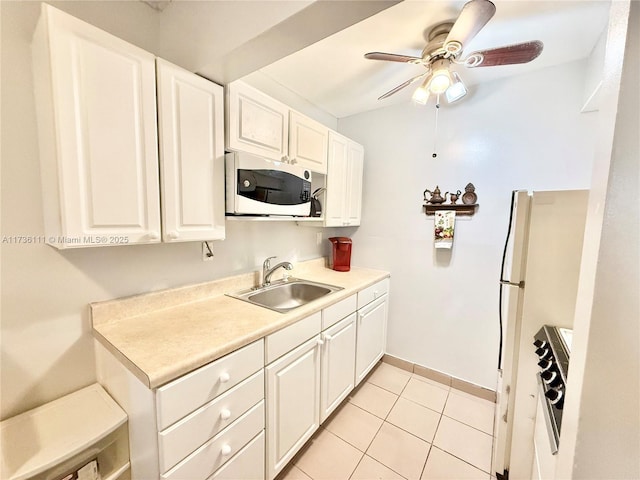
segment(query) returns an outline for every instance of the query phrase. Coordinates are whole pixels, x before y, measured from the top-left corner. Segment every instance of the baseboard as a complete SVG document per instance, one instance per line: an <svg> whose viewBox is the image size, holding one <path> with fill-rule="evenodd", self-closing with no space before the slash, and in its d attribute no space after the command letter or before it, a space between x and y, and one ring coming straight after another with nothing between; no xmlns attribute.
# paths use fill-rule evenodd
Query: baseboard
<svg viewBox="0 0 640 480"><path fill-rule="evenodd" d="M412 373L465 392L469 394L495 403L497 399L495 391L486 388L472 383L414 363L385 353L382 359L383 362Z"/></svg>

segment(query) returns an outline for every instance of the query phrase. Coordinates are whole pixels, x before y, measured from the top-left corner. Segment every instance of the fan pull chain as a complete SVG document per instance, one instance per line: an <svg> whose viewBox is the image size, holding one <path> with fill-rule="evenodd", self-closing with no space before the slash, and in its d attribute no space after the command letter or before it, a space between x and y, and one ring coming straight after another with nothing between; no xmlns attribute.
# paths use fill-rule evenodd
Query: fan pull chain
<svg viewBox="0 0 640 480"><path fill-rule="evenodd" d="M435 116L435 124L434 139L433 152L432 157L435 158L437 157L437 152L436 154L437 149L436 147L438 135L437 136L438 130L438 120L440 104L440 96L438 93L436 100L435 109L436 107Z"/></svg>

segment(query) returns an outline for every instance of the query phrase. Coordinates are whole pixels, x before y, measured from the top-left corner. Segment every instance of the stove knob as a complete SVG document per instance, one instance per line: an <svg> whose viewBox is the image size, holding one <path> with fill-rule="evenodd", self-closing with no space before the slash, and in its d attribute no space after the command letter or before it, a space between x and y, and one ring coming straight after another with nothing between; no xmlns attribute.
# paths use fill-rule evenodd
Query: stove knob
<svg viewBox="0 0 640 480"><path fill-rule="evenodd" d="M538 365L544 372L553 366L553 362L549 360L545 359L538 361Z"/></svg>
<svg viewBox="0 0 640 480"><path fill-rule="evenodd" d="M538 348L535 352L537 356L541 359L546 360L550 359L552 357L552 353L550 349L548 348Z"/></svg>
<svg viewBox="0 0 640 480"><path fill-rule="evenodd" d="M556 406L558 409L562 409L564 400L563 390L551 389L545 392L545 396L549 399L551 404Z"/></svg>
<svg viewBox="0 0 640 480"><path fill-rule="evenodd" d="M546 384L553 387L559 385L561 382L561 378L557 371L550 370L543 371L540 375L544 382Z"/></svg>
<svg viewBox="0 0 640 480"><path fill-rule="evenodd" d="M533 342L533 345L538 348L543 348L547 346L547 342L543 340L537 339Z"/></svg>
<svg viewBox="0 0 640 480"><path fill-rule="evenodd" d="M557 388L559 389L563 387L562 378L560 375L557 375L547 383L550 387Z"/></svg>

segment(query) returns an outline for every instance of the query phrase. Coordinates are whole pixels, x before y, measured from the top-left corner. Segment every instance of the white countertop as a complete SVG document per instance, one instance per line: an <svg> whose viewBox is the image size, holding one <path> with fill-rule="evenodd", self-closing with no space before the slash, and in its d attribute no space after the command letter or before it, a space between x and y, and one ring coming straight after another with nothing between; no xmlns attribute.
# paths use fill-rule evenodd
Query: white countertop
<svg viewBox="0 0 640 480"><path fill-rule="evenodd" d="M293 273L295 277L338 286L344 289L333 293L286 313L280 313L224 295L254 286L255 274L251 273L200 284L114 300L91 304L94 336L149 388L155 388L339 301L389 276L389 272L351 266L351 272L338 272L325 267L326 259L322 258L297 264Z"/></svg>

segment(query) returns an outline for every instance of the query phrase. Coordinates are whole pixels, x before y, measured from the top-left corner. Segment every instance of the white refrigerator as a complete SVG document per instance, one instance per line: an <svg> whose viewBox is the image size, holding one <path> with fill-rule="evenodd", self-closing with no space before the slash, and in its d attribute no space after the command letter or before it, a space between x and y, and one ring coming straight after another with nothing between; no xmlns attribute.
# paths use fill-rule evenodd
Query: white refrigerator
<svg viewBox="0 0 640 480"><path fill-rule="evenodd" d="M579 190L532 192L520 190L513 192L508 233L505 244L500 281L500 320L501 342L498 372L493 471L499 479L506 475L511 479L531 479L534 456L534 431L537 402L537 361L532 344L535 333L545 324L569 328L573 325L588 196L588 190Z"/></svg>

